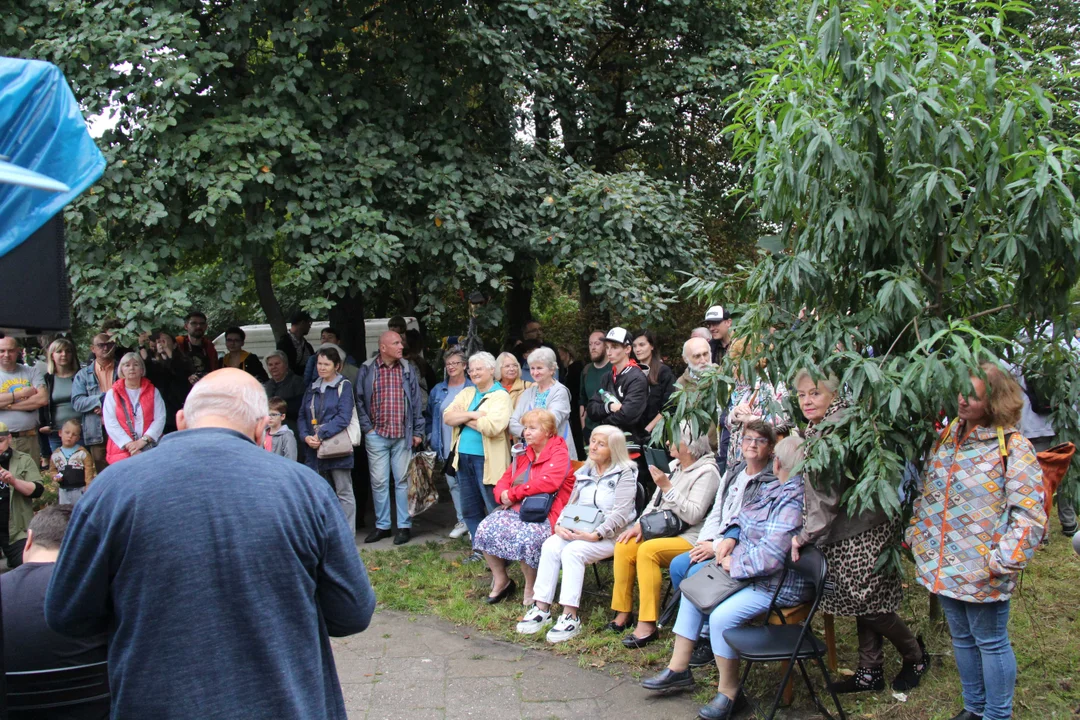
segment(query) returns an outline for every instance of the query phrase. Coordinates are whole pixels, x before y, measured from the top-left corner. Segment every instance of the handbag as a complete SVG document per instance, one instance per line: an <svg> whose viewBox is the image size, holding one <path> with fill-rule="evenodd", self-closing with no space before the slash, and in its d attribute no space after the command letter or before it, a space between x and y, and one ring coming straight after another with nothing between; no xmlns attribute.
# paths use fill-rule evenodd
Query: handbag
<svg viewBox="0 0 1080 720"><path fill-rule="evenodd" d="M521 502L519 508L519 517L523 522L538 523L547 522L555 497L557 493L539 493L525 497ZM531 468L531 462L527 467L520 482L515 480L514 485L527 483ZM567 469L563 477L570 472L571 462L568 457Z"/></svg>
<svg viewBox="0 0 1080 720"><path fill-rule="evenodd" d="M597 507L575 503L565 506L559 519L559 525L567 529L585 533L591 533L596 532L596 528L604 522L605 518L604 513Z"/></svg>
<svg viewBox="0 0 1080 720"><path fill-rule="evenodd" d="M659 538L678 536L689 526L671 510L655 511L642 515L638 521L641 528L643 541ZM662 494L658 494L652 508L657 508L662 500Z"/></svg>
<svg viewBox="0 0 1080 720"><path fill-rule="evenodd" d="M435 451L423 450L412 454L407 471L408 486L407 493L410 517L415 517L430 508L438 502L438 493L433 479L435 458Z"/></svg>
<svg viewBox="0 0 1080 720"><path fill-rule="evenodd" d="M449 477L456 477L457 471L454 466L456 461L457 452L457 448L460 441L460 431L459 431L457 440L446 457L443 470L444 474ZM484 396L477 405L476 409L480 408L486 400L488 396Z"/></svg>
<svg viewBox="0 0 1080 720"><path fill-rule="evenodd" d="M316 452L317 459L335 459L353 454L353 443L348 427L330 437L323 439ZM315 406L313 393L310 403L311 418L316 419ZM339 383L338 392L340 398L341 388Z"/></svg>
<svg viewBox="0 0 1080 720"><path fill-rule="evenodd" d="M749 584L747 581L737 580L731 577L729 573L713 561L694 574L683 579L679 586L679 590L688 601L704 613L708 614L726 599Z"/></svg>

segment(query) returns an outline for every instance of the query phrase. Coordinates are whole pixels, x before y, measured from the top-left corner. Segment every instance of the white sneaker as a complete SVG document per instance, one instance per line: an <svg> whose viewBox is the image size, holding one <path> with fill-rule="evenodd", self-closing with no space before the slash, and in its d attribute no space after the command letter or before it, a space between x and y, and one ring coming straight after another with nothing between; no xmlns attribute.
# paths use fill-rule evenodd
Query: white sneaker
<svg viewBox="0 0 1080 720"><path fill-rule="evenodd" d="M526 612L521 621L517 624L516 629L518 633L529 635L538 633L546 623L550 621L551 615L549 611L541 611L534 603Z"/></svg>
<svg viewBox="0 0 1080 720"><path fill-rule="evenodd" d="M581 623L580 619L565 613L559 617L555 625L548 632L546 636L547 642L552 643L562 642L570 639L581 633Z"/></svg>
<svg viewBox="0 0 1080 720"><path fill-rule="evenodd" d="M449 534L449 538L454 539L460 538L468 532L466 525L462 522L458 522L450 532Z"/></svg>

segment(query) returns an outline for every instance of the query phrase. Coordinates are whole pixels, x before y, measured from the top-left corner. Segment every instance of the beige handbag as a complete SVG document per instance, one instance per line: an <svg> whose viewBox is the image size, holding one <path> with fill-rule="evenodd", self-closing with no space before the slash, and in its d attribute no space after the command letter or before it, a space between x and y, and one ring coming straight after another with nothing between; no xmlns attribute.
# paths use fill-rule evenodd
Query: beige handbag
<svg viewBox="0 0 1080 720"><path fill-rule="evenodd" d="M322 440L320 445L317 450L317 459L334 459L347 456L353 454L353 444L348 427L341 431L330 437ZM314 394L311 399L310 406L311 417L315 419ZM316 431L318 427L316 424Z"/></svg>

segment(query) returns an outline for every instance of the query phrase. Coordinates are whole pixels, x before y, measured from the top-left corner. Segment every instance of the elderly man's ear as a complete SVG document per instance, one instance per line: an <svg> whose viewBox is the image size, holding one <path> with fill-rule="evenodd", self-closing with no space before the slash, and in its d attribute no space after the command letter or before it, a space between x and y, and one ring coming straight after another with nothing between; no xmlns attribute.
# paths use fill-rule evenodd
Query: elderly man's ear
<svg viewBox="0 0 1080 720"><path fill-rule="evenodd" d="M180 409L176 415L176 421L177 429L181 431L188 429L187 423L185 417L184 410Z"/></svg>

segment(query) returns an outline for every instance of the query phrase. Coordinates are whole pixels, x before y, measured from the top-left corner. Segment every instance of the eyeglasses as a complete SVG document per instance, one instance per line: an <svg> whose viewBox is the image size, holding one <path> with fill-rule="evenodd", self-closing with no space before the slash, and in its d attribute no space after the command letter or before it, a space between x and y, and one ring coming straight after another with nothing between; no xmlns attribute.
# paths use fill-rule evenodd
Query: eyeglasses
<svg viewBox="0 0 1080 720"><path fill-rule="evenodd" d="M272 418L277 417L281 417L285 416L281 413L277 412L270 412L268 416Z"/></svg>
<svg viewBox="0 0 1080 720"><path fill-rule="evenodd" d="M459 361L455 361L453 362L446 362L444 367L451 368L463 367L465 364Z"/></svg>
<svg viewBox="0 0 1080 720"><path fill-rule="evenodd" d="M744 436L742 439L743 443L754 445L766 445L770 442L767 438L759 437L748 437Z"/></svg>
<svg viewBox="0 0 1080 720"><path fill-rule="evenodd" d="M94 343L93 346L103 348L115 347L116 343L111 341L104 343Z"/></svg>

